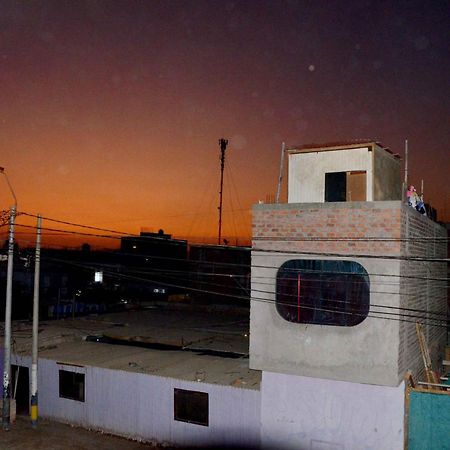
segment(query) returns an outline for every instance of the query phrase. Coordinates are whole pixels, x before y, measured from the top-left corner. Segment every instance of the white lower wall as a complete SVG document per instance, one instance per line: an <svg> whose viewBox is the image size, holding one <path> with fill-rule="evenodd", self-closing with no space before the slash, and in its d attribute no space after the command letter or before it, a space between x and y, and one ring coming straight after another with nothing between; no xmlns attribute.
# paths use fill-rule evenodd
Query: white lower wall
<svg viewBox="0 0 450 450"><path fill-rule="evenodd" d="M40 359L38 375L39 416L103 431L131 438L183 446L216 445L259 446L260 436L260 391L244 389L234 387L192 382L137 373L92 367L80 367L64 365L51 360ZM209 427L174 420L174 388L179 388L209 393ZM59 369L70 370L85 374L85 403L59 397ZM30 367L30 358L14 357L15 363Z"/></svg>
<svg viewBox="0 0 450 450"><path fill-rule="evenodd" d="M263 371L261 388L261 443L263 448L274 449L331 450L388 450L403 449L404 383L397 387L379 386L272 373Z"/></svg>
<svg viewBox="0 0 450 450"><path fill-rule="evenodd" d="M77 367L63 365L51 360L39 359L39 416L137 439L182 446L217 445L221 446L256 447L260 445L263 449L332 450L390 450L403 449L404 429L404 382L397 387L362 384L266 372L262 373L261 391L185 381L137 373L90 367ZM174 420L174 387L209 393L209 427ZM85 373L85 403L59 397L59 372L60 368ZM13 364L30 367L30 358L13 356Z"/></svg>

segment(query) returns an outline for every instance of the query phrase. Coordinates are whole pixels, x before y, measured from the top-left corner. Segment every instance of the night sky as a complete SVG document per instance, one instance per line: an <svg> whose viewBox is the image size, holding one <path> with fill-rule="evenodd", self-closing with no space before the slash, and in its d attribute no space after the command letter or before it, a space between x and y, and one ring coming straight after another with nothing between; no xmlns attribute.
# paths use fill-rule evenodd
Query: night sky
<svg viewBox="0 0 450 450"><path fill-rule="evenodd" d="M410 179L417 187L424 178L426 199L440 209L440 217L449 219L450 57L450 3L446 1L134 1L18 1L0 0L0 166L5 167L18 199L20 210L74 222L137 233L143 227L198 241L217 234L217 213L220 170L218 138L228 138L224 196L224 236L234 242L250 235L250 206L275 194L278 175L281 142L291 145L358 139L375 139L402 156L405 138L409 140ZM0 209L7 209L12 201L5 180L0 179ZM30 223L22 217L18 223Z"/></svg>

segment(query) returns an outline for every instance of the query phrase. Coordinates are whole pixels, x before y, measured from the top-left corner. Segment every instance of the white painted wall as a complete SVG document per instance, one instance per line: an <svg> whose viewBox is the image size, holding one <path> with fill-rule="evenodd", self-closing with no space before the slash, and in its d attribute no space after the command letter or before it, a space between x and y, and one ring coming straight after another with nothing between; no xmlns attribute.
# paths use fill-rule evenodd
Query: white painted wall
<svg viewBox="0 0 450 450"><path fill-rule="evenodd" d="M299 203L324 202L325 194L325 173L333 172L354 171L367 171L366 182L367 201L373 201L373 171L372 152L366 147L363 148L329 151L289 154L288 185L288 203Z"/></svg>
<svg viewBox="0 0 450 450"><path fill-rule="evenodd" d="M329 380L268 372L263 372L261 391L182 381L143 374L90 367L77 367L58 364L54 361L39 359L39 416L132 438L182 446L196 446L209 445L249 447L261 445L263 449L340 450L373 450L386 449L403 449L404 383L397 387L390 387ZM173 417L173 388L191 389L209 393L209 427L175 421ZM84 403L58 397L58 371L60 367L84 373L86 378L86 399ZM30 367L30 358L13 355L13 363Z"/></svg>
<svg viewBox="0 0 450 450"><path fill-rule="evenodd" d="M261 438L262 448L272 449L331 450L390 450L403 449L404 383L397 387L378 386L263 372L261 391Z"/></svg>
<svg viewBox="0 0 450 450"><path fill-rule="evenodd" d="M78 367L63 365L51 360L40 359L38 376L39 410L40 416L85 427L104 431L132 438L183 446L210 445L226 445L255 446L259 445L260 428L260 391L244 389L234 387L184 381L138 373L91 367ZM174 420L174 388L179 388L209 393L209 427ZM85 373L85 403L59 397L59 376L57 372L62 369ZM29 357L15 357L14 363L29 367L31 363Z"/></svg>

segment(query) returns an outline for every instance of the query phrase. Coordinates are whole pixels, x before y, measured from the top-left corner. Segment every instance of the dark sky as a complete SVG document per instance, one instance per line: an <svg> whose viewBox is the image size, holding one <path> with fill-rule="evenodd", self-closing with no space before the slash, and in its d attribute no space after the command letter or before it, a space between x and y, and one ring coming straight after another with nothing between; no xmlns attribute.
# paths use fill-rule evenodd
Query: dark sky
<svg viewBox="0 0 450 450"><path fill-rule="evenodd" d="M0 0L0 165L6 167L19 201L19 209L77 222L135 232L142 226L193 238L216 233L219 173L219 138L228 137L224 236L249 236L250 205L276 191L281 141L289 145L357 139L376 139L403 156L404 138L409 140L411 181L418 186L424 178L425 197L449 216L449 126L450 108L449 83L450 3L446 1L136 1L18 1ZM5 182L0 191L1 209L9 207L10 197Z"/></svg>

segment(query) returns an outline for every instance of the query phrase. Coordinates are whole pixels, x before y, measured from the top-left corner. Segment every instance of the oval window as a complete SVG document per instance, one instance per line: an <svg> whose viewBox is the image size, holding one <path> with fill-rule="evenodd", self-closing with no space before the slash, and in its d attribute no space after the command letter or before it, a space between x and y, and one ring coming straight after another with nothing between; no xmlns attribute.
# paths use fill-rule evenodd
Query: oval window
<svg viewBox="0 0 450 450"><path fill-rule="evenodd" d="M288 321L298 323L343 326L354 326L360 323L367 317L370 307L370 287L369 276L362 265L353 261L331 260L289 260L283 264L277 272L276 289L276 308L281 317Z"/></svg>

